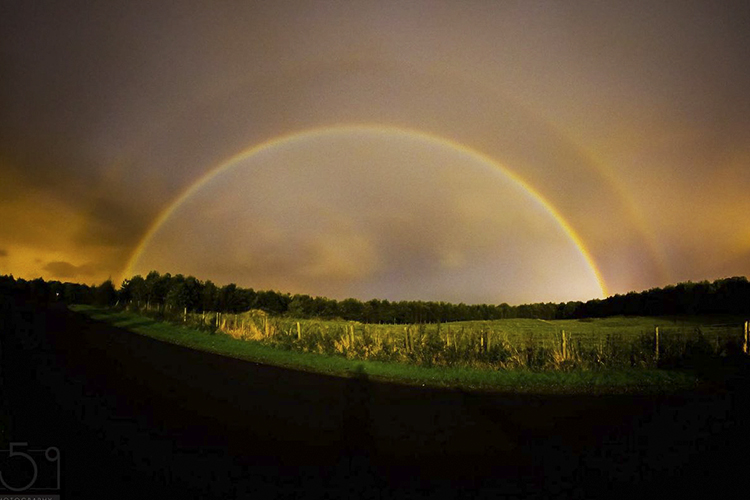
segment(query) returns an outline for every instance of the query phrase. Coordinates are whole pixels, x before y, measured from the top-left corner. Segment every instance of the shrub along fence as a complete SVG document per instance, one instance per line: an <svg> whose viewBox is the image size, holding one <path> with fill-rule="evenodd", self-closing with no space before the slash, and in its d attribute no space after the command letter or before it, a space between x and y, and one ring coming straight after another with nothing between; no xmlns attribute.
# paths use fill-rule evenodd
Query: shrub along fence
<svg viewBox="0 0 750 500"><path fill-rule="evenodd" d="M354 359L407 362L425 366L468 366L491 369L554 369L561 370L639 367L643 368L684 366L714 358L748 351L748 322L691 326L663 326L649 329L625 328L621 333L609 329L597 331L596 322L591 326L570 322L571 330L561 329L549 322L525 323L522 327L501 321L410 325L370 324L340 320L336 321L275 317L256 310L238 314L178 311L157 307L139 309L130 303L125 309L160 319L203 330L211 334L220 333L244 340L261 342L281 348L343 356Z"/></svg>

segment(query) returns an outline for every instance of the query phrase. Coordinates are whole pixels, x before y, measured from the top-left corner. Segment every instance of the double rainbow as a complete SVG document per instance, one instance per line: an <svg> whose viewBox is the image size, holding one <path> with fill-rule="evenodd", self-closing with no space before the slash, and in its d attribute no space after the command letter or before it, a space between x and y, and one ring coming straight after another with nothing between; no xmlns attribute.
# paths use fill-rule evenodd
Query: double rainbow
<svg viewBox="0 0 750 500"><path fill-rule="evenodd" d="M362 132L386 134L403 134L413 138L442 145L467 155L496 169L519 185L549 213L575 245L595 276L604 298L608 295L604 280L590 253L584 245L581 239L565 218L538 192L521 178L499 162L475 150L445 138L412 129L398 127L377 125L343 125L339 126L317 128L276 137L238 153L210 170L193 183L159 214L133 252L121 276L121 281L134 275L133 269L158 230L183 203L200 190L212 179L235 166L239 162L260 153L293 141L321 138L327 135L332 134L358 131Z"/></svg>

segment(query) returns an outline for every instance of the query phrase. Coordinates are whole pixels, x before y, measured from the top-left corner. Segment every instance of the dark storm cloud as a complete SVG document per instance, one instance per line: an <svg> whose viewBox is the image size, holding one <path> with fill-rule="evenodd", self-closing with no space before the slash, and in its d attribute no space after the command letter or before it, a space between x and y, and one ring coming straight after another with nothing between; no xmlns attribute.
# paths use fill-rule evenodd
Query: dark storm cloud
<svg viewBox="0 0 750 500"><path fill-rule="evenodd" d="M105 198L98 198L91 201L86 208L85 213L89 223L82 227L74 236L74 241L83 246L130 246L137 243L152 221L153 215L138 206L128 204L123 200L117 200Z"/></svg>
<svg viewBox="0 0 750 500"><path fill-rule="evenodd" d="M77 266L65 261L54 261L52 262L48 262L42 269L57 278L81 279L89 277L100 270L92 264L85 264Z"/></svg>

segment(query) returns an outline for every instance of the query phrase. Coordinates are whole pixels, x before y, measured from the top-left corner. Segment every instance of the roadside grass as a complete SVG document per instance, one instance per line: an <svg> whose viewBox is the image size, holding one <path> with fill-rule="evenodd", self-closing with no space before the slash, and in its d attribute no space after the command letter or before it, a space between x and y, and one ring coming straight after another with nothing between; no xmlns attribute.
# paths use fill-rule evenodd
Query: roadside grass
<svg viewBox="0 0 750 500"><path fill-rule="evenodd" d="M554 394L639 393L669 393L693 389L701 385L701 379L688 371L647 368L604 368L596 370L534 370L526 368L508 369L490 369L473 366L420 366L408 363L352 359L343 356L297 351L252 340L241 340L220 332L212 333L164 322L134 313L84 305L72 305L70 309L111 325L162 341L194 349L234 358L292 369L344 377L365 375L370 379L417 386L452 388L477 391Z"/></svg>

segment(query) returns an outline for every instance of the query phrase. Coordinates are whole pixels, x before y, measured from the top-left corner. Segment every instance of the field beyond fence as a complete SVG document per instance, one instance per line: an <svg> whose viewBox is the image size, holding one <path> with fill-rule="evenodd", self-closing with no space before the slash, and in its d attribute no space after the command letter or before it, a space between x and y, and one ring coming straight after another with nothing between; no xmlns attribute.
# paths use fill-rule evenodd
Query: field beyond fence
<svg viewBox="0 0 750 500"><path fill-rule="evenodd" d="M401 325L275 317L256 310L238 314L179 312L162 308L138 308L129 303L126 310L216 334L225 334L241 340L254 341L281 349L341 356L349 359L406 363L429 367L465 367L498 370L528 369L539 370L584 370L635 368L679 367L710 358L747 352L748 324L739 317L619 317L573 320L507 319L503 320Z"/></svg>

